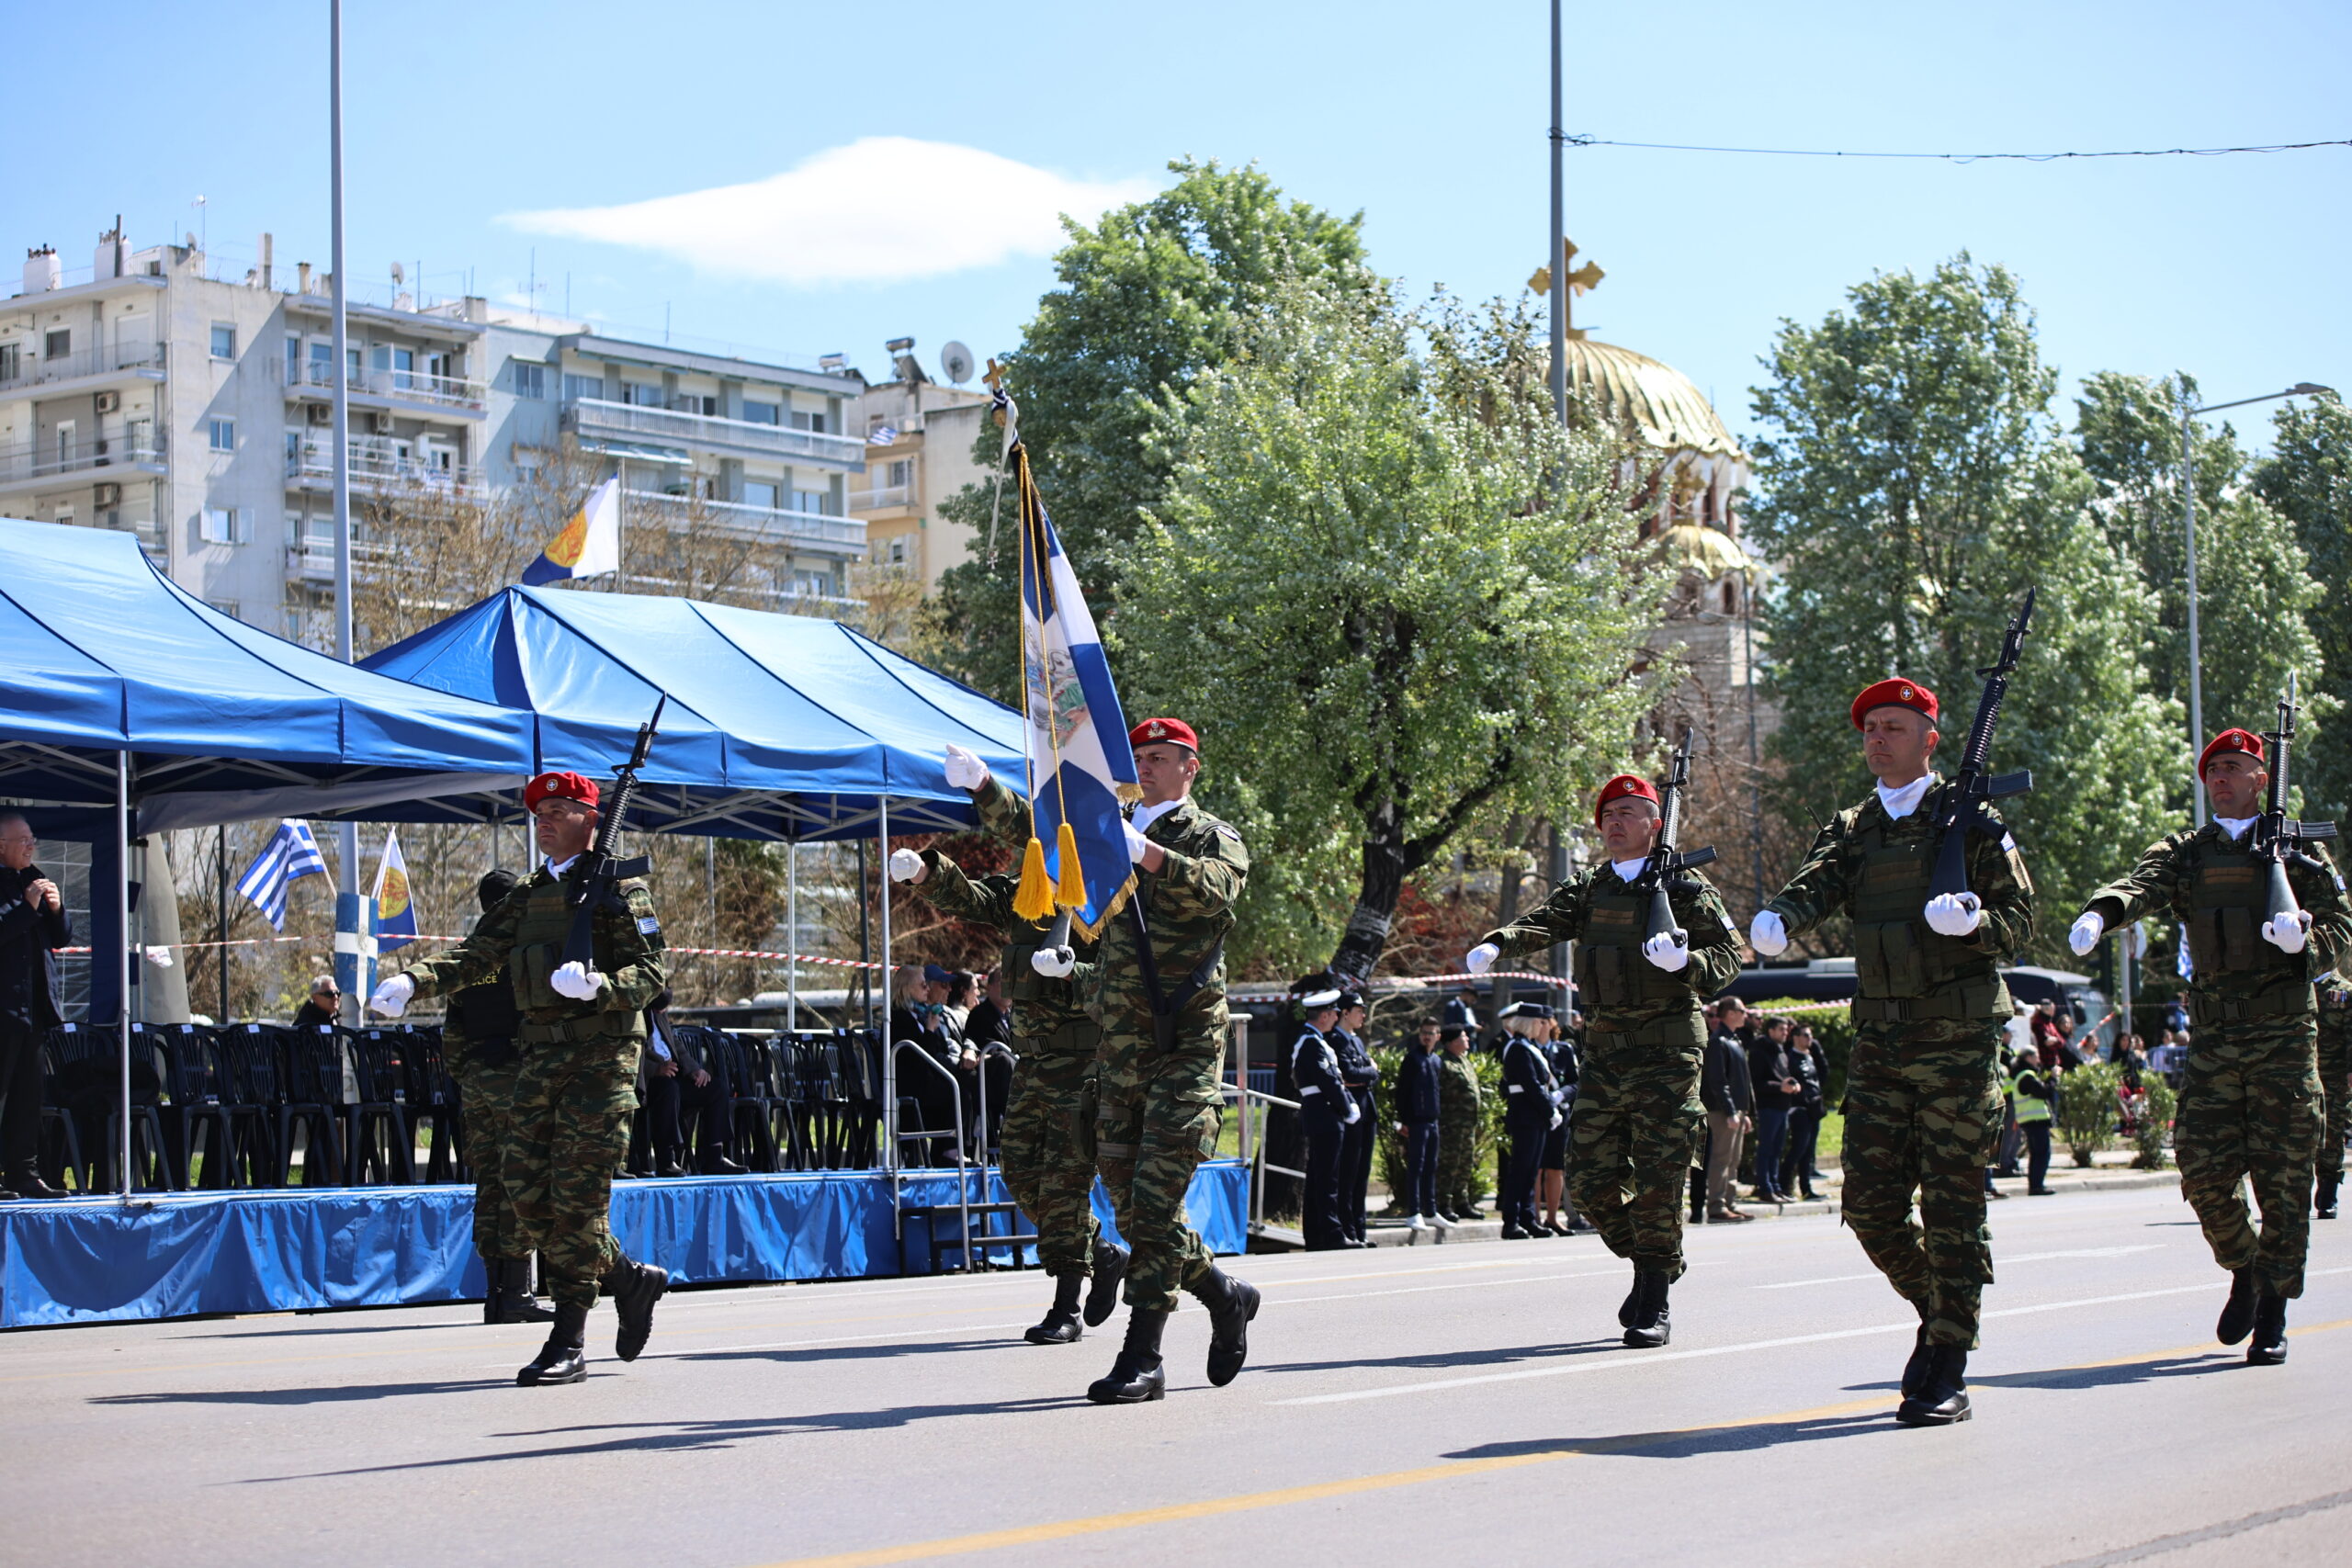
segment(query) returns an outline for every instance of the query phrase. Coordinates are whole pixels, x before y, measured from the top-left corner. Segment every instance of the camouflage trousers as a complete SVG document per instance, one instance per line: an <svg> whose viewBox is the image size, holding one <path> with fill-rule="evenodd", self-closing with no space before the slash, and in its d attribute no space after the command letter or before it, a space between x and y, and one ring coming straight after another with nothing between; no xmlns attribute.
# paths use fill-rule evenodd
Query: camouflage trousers
<svg viewBox="0 0 2352 1568"><path fill-rule="evenodd" d="M1923 1020L1900 1022L1860 1021L1845 1100L1843 1215L1871 1261L1900 1294L1922 1310L1932 1343L1967 1348L1976 1345L1983 1286L1994 1280L1983 1175L2003 1124L2003 1102L1996 1071L2001 1024L1992 1020Z"/></svg>
<svg viewBox="0 0 2352 1568"><path fill-rule="evenodd" d="M608 1224L612 1175L627 1156L630 1115L637 1104L635 1084L641 1044L637 1038L606 1036L580 1041L528 1046L516 1075L511 1135L501 1153L501 1172L519 1232L518 1254L535 1247L544 1258L546 1292L557 1303L594 1309L601 1279L624 1257Z"/></svg>
<svg viewBox="0 0 2352 1568"><path fill-rule="evenodd" d="M1021 1057L1001 1129L1001 1173L1013 1198L1036 1226L1040 1264L1049 1276L1089 1276L1094 1238L1099 1229L1091 1201L1096 1170L1085 1144L1095 1115L1091 1055L1073 1059L1044 1054L1039 1041L1015 1041Z"/></svg>
<svg viewBox="0 0 2352 1568"><path fill-rule="evenodd" d="M1486 1190L1476 1159L1477 1108L1470 1107L1458 1111L1448 1109L1441 1116L1437 1177L1437 1201L1440 1211L1462 1215L1476 1210Z"/></svg>
<svg viewBox="0 0 2352 1568"><path fill-rule="evenodd" d="M1584 1055L1570 1136L1566 1187L1578 1213L1592 1224L1610 1250L1640 1269L1679 1279L1685 1270L1682 1245L1684 1190L1691 1157L1705 1123L1698 1094L1702 1046L1635 1044L1631 1036L1594 1034Z"/></svg>
<svg viewBox="0 0 2352 1568"><path fill-rule="evenodd" d="M2311 1019L2305 1018L2198 1025L2178 1098L2174 1136L2184 1196L2192 1206L2216 1261L2225 1269L2256 1267L2275 1295L2292 1299L2302 1292L2315 1158L2324 1121ZM2253 1224L2244 1190L2249 1178L2260 1213L2259 1232Z"/></svg>
<svg viewBox="0 0 2352 1568"><path fill-rule="evenodd" d="M2342 1170L2348 1133L2352 1133L2352 1030L2336 1027L2321 1029L2318 1039L2318 1067L2324 1104L2324 1124L2316 1168L2323 1172Z"/></svg>
<svg viewBox="0 0 2352 1568"><path fill-rule="evenodd" d="M1193 1172L1214 1151L1221 1127L1222 1089L1216 1076L1223 1042L1212 1039L1204 1054L1195 1041L1181 1042L1176 1052L1116 1084L1106 1078L1099 1089L1093 1157L1111 1201L1118 1228L1132 1251L1124 1294L1130 1309L1170 1312L1179 1305L1179 1292L1198 1285L1214 1269L1213 1254L1190 1224L1184 1204Z"/></svg>
<svg viewBox="0 0 2352 1568"><path fill-rule="evenodd" d="M467 1061L461 1052L452 1052L451 1071L459 1088L466 1156L475 1177L473 1231L475 1251L485 1259L520 1258L530 1252L504 1187L503 1160L514 1129L513 1104L521 1066L520 1058L494 1064Z"/></svg>

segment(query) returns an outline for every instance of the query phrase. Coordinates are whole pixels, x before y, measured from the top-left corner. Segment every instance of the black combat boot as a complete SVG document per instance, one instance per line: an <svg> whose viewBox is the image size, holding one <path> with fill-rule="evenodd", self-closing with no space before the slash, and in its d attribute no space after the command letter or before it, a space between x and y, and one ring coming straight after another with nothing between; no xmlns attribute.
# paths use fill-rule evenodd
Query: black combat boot
<svg viewBox="0 0 2352 1568"><path fill-rule="evenodd" d="M1896 1418L1901 1424L1917 1427L1944 1426L1971 1419L1972 1414L1965 1376L1968 1350L1962 1347L1937 1345L1930 1348L1928 1374L1923 1387L1915 1394L1907 1394L1898 1406Z"/></svg>
<svg viewBox="0 0 2352 1568"><path fill-rule="evenodd" d="M2315 1216L2320 1219L2333 1219L2338 1216L2338 1190L2341 1179L2341 1170L2322 1171L2318 1177L2314 1196Z"/></svg>
<svg viewBox="0 0 2352 1568"><path fill-rule="evenodd" d="M669 1276L663 1269L630 1260L625 1256L602 1280L603 1288L613 1296L618 1321L615 1354L624 1362L635 1360L649 1339L654 1306L669 1286Z"/></svg>
<svg viewBox="0 0 2352 1568"><path fill-rule="evenodd" d="M1206 1279L1192 1292L1210 1314L1212 1330L1206 1366L1208 1380L1213 1386L1224 1386L1232 1382L1245 1365L1248 1354L1248 1326L1261 1305L1261 1292L1253 1285L1212 1268Z"/></svg>
<svg viewBox="0 0 2352 1568"><path fill-rule="evenodd" d="M1901 1392L1905 1400L1917 1397L1925 1388L1932 1368L1933 1347L1928 1340L1929 1304L1923 1301L1913 1303L1921 1319L1916 1337L1914 1348L1905 1366L1900 1382Z"/></svg>
<svg viewBox="0 0 2352 1568"><path fill-rule="evenodd" d="M1660 1269L1637 1272L1636 1288L1639 1298L1632 1322L1627 1325L1623 1343L1629 1348L1662 1348L1670 1341L1670 1323L1668 1304L1669 1276Z"/></svg>
<svg viewBox="0 0 2352 1568"><path fill-rule="evenodd" d="M1640 1312L1645 1293L1645 1272L1636 1268L1627 1297L1622 1303L1617 1315L1621 1327L1630 1328Z"/></svg>
<svg viewBox="0 0 2352 1568"><path fill-rule="evenodd" d="M1091 1281L1084 1302L1083 1321L1087 1327L1101 1326L1116 1309L1120 1286L1127 1272L1131 1256L1128 1249L1098 1235L1094 1243L1091 1255Z"/></svg>
<svg viewBox="0 0 2352 1568"><path fill-rule="evenodd" d="M2231 1292L2216 1325L2216 1337L2223 1345L2233 1345L2245 1339L2255 1325L2258 1298L2262 1292L2256 1269L2250 1266L2233 1270Z"/></svg>
<svg viewBox="0 0 2352 1568"><path fill-rule="evenodd" d="M2287 1299L2272 1293L2266 1286L2260 1291L2252 1323L2252 1336L2247 1347L2245 1359L2248 1365L2275 1365L2283 1363L2288 1356L2286 1326Z"/></svg>
<svg viewBox="0 0 2352 1568"><path fill-rule="evenodd" d="M519 1386L575 1383L585 1380L584 1339L587 1308L560 1304L554 1309L549 1337L535 1359L518 1371L515 1381Z"/></svg>
<svg viewBox="0 0 2352 1568"><path fill-rule="evenodd" d="M1087 1396L1091 1402L1103 1404L1148 1402L1164 1399L1166 1382L1160 1349L1161 1337L1169 1313L1131 1307L1125 1339L1110 1372L1089 1387Z"/></svg>
<svg viewBox="0 0 2352 1568"><path fill-rule="evenodd" d="M485 1269L489 1279L489 1293L485 1302L485 1322L494 1325L552 1322L554 1312L537 1299L532 1283L532 1259L527 1256L517 1258L485 1258Z"/></svg>
<svg viewBox="0 0 2352 1568"><path fill-rule="evenodd" d="M1080 1299L1084 1276L1069 1274L1057 1277L1055 1299L1042 1321L1026 1330L1023 1337L1030 1343L1045 1345L1071 1343L1082 1337L1080 1314Z"/></svg>

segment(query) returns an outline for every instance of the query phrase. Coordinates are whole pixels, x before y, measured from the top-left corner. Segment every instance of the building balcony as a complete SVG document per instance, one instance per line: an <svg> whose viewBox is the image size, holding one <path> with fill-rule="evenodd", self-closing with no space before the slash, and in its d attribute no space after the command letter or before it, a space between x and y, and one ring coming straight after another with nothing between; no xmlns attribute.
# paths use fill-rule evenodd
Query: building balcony
<svg viewBox="0 0 2352 1568"><path fill-rule="evenodd" d="M287 580L312 586L332 586L335 578L334 541L314 538L302 540L287 549ZM382 570L394 560L394 547L385 543L355 539L350 549L355 581L365 581Z"/></svg>
<svg viewBox="0 0 2352 1568"><path fill-rule="evenodd" d="M0 360L0 398L65 395L121 386L141 380L159 382L164 378L165 345L159 343L138 343L108 348L88 350L53 357L14 355Z"/></svg>
<svg viewBox="0 0 2352 1568"><path fill-rule="evenodd" d="M371 369L359 372L350 382L348 392L350 406L369 409L406 409L412 412L483 417L488 389L483 382L430 375L424 372ZM332 402L334 378L331 362L306 361L297 367L272 361L288 399Z"/></svg>
<svg viewBox="0 0 2352 1568"><path fill-rule="evenodd" d="M481 491L480 470L429 449L406 451L379 438L357 438L351 441L348 458L352 490L376 495L411 489L437 491L469 498ZM286 464L288 489L311 492L332 491L334 458L332 440L314 440L288 454Z"/></svg>
<svg viewBox="0 0 2352 1568"><path fill-rule="evenodd" d="M561 412L562 427L588 446L602 441L667 443L717 455L819 464L856 472L864 471L865 442L859 438L581 397L567 401Z"/></svg>
<svg viewBox="0 0 2352 1568"><path fill-rule="evenodd" d="M77 442L71 449L60 450L53 445L38 447L17 446L0 449L0 495L58 488L85 475L92 479L165 473L163 437L148 434L134 443L119 438Z"/></svg>
<svg viewBox="0 0 2352 1568"><path fill-rule="evenodd" d="M910 485L878 487L851 493L847 500L853 513L894 511L910 509L914 505L913 488Z"/></svg>
<svg viewBox="0 0 2352 1568"><path fill-rule="evenodd" d="M650 516L676 528L700 520L733 537L783 545L797 553L849 560L863 558L867 535L865 523L859 519L628 490L624 525Z"/></svg>

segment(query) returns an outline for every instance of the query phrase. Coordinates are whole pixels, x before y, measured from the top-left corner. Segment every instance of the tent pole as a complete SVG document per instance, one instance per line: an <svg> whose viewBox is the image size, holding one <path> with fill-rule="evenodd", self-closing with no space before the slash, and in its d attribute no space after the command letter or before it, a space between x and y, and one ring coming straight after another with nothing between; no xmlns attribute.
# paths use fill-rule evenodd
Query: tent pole
<svg viewBox="0 0 2352 1568"><path fill-rule="evenodd" d="M798 840L787 841L787 861L786 1018L787 1032L797 1032L797 949L799 934L797 916L797 859Z"/></svg>
<svg viewBox="0 0 2352 1568"><path fill-rule="evenodd" d="M118 750L116 770L115 835L117 852L115 947L114 956L118 1004L119 1079L118 1104L119 1140L117 1151L121 1196L127 1203L132 1189L131 1143L132 1139L130 1075L131 1056L130 964L130 776L128 750Z"/></svg>
<svg viewBox="0 0 2352 1568"><path fill-rule="evenodd" d="M229 903L231 886L226 859L225 827L224 823L216 829L216 858L219 978L219 1010L217 1022L224 1028L229 1022L230 992Z"/></svg>
<svg viewBox="0 0 2352 1568"><path fill-rule="evenodd" d="M885 985L884 1021L884 1119L886 1168L895 1172L899 1168L898 1123L899 1111L896 1090L896 1053L888 1038L892 1000L889 987L893 980L892 935L889 883L888 873L888 803L886 795L879 798L877 845L877 882L880 931L881 973Z"/></svg>

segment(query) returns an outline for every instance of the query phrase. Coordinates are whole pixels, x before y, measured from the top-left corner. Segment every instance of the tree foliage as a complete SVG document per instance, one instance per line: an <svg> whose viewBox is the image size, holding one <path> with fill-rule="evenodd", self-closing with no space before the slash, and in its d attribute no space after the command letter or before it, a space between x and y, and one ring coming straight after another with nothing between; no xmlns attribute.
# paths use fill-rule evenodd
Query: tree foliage
<svg viewBox="0 0 2352 1568"><path fill-rule="evenodd" d="M2352 411L2333 396L2304 406L2288 406L2276 416L2274 452L2252 469L2252 489L2270 507L2289 520L2308 560L2309 577L2315 585L2333 585L2333 592L2320 592L2304 615L2324 664L2324 672L2305 672L2305 689L2341 694L2352 686ZM2295 763L2307 815L2352 821L2352 720L2339 709L2333 722L2320 717Z"/></svg>

